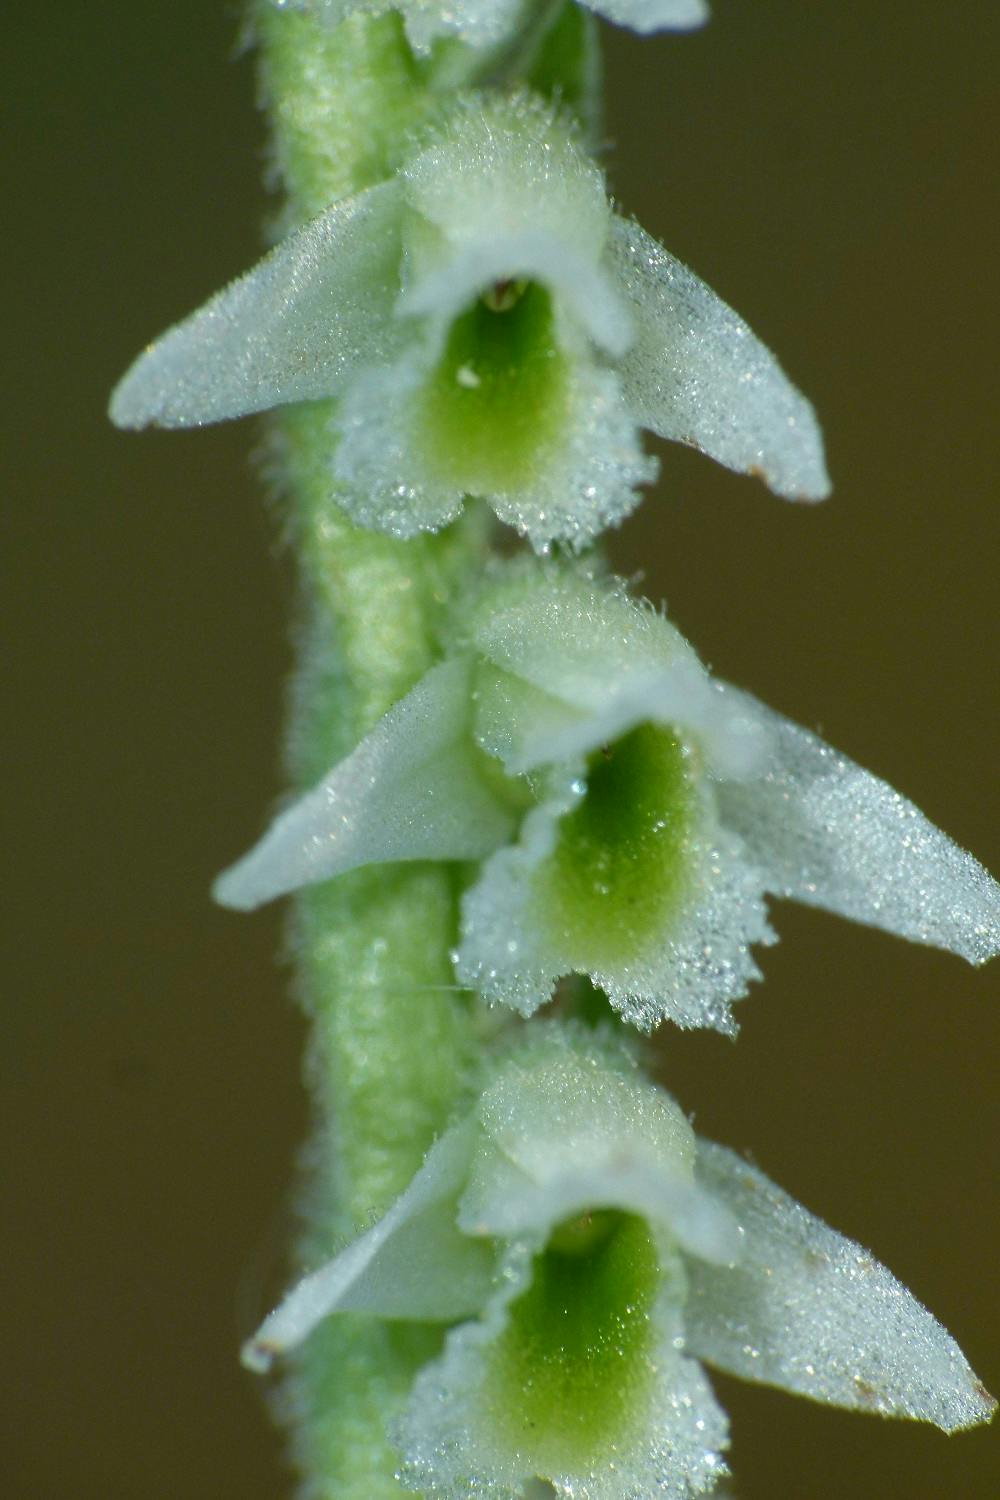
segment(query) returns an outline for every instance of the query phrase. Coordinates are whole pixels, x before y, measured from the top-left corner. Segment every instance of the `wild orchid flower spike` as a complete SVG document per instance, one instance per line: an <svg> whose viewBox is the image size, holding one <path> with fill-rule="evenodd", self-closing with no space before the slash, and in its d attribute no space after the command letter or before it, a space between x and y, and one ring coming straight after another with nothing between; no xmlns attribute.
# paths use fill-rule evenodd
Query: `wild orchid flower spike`
<svg viewBox="0 0 1000 1500"><path fill-rule="evenodd" d="M216 897L242 910L359 865L406 859L481 859L478 877L464 895L455 970L461 983L528 1016L548 999L558 978L572 972L589 975L626 1019L645 1030L663 1021L735 1031L730 1007L759 975L750 947L775 940L764 909L766 893L811 904L982 963L1000 951L1000 888L985 871L888 785L749 695L712 680L669 621L584 569L527 560L497 568L468 612L450 658L430 672L312 792L289 808L252 851L217 882Z"/></svg>
<svg viewBox="0 0 1000 1500"><path fill-rule="evenodd" d="M330 494L359 524L402 537L439 528L458 516L467 495L481 496L540 551L556 540L579 549L635 508L638 486L653 479L657 464L641 451L639 427L698 448L730 468L759 475L778 495L817 500L830 490L815 414L739 317L637 226L612 213L599 169L579 150L569 127L538 101L522 97L467 100L394 178L329 208L140 356L112 396L111 418L122 427L192 427L295 402L335 397L336 448Z"/></svg>
<svg viewBox="0 0 1000 1500"><path fill-rule="evenodd" d="M517 1500L526 1481L541 1479L575 1500L634 1500L654 1494L679 1500L711 1490L726 1471L727 1421L698 1362L841 1407L927 1420L950 1432L989 1419L995 1406L949 1335L913 1297L859 1246L827 1227L736 1154L696 1138L678 1104L645 1078L621 1041L573 1027L540 1024L497 1066L475 1106L438 1139L410 1186L376 1225L296 1287L245 1349L246 1364L258 1370L306 1338L321 1320L342 1312L452 1324L441 1355L421 1369L395 1428L404 1484L429 1496L466 1500L470 1493Z"/></svg>
<svg viewBox="0 0 1000 1500"><path fill-rule="evenodd" d="M336 26L350 14L378 15L393 9L401 13L410 44L418 54L427 54L435 41L451 37L474 47L493 47L517 32L530 16L531 7L522 0L459 0L453 4L442 0L270 0L279 8L294 9L313 14ZM643 34L667 30L689 30L704 24L710 14L706 0L580 0L585 8L619 25Z"/></svg>

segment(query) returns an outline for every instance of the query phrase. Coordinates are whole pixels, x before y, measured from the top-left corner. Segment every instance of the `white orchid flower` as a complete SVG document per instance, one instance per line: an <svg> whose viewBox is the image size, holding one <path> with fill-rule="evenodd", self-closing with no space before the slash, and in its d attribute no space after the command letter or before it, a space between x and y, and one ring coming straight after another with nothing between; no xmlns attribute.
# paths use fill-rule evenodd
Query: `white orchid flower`
<svg viewBox="0 0 1000 1500"><path fill-rule="evenodd" d="M393 10L401 14L409 43L418 54L428 54L436 40L452 38L477 48L495 47L530 23L532 16L531 0L455 0L455 4L437 0L271 0L278 8L296 10L316 16L334 26L353 14L380 15ZM710 15L707 0L579 0L583 7L618 25L643 34L672 30L691 30L704 24Z"/></svg>
<svg viewBox="0 0 1000 1500"><path fill-rule="evenodd" d="M257 846L216 883L221 903L246 910L307 884L365 864L412 859L483 861L463 900L456 972L461 983L528 1016L548 999L559 977L587 974L628 1021L648 1030L664 1019L733 1032L731 1005L759 975L750 948L775 940L764 906L767 894L811 904L982 964L1000 950L1000 886L904 798L816 737L738 690L713 681L669 621L581 568L526 560L493 572L448 659L434 668L317 787L282 814Z"/></svg>
<svg viewBox="0 0 1000 1500"><path fill-rule="evenodd" d="M641 451L639 427L694 446L731 468L760 475L781 496L821 499L829 488L815 415L740 317L639 228L611 212L600 171L577 147L569 129L537 101L521 97L468 101L394 179L336 203L141 355L112 395L111 417L122 428L198 426L291 403L333 397L337 443L330 497L359 523L405 538L456 518L468 494L483 497L541 551L556 539L578 549L630 512L657 465Z"/></svg>
<svg viewBox="0 0 1000 1500"><path fill-rule="evenodd" d="M441 1136L404 1194L375 1226L297 1286L247 1345L243 1359L254 1370L302 1342L322 1319L342 1312L452 1324L440 1355L420 1371L394 1430L404 1484L427 1495L464 1500L471 1494L517 1500L526 1482L540 1479L574 1500L681 1500L711 1490L726 1471L727 1421L698 1362L837 1406L926 1420L950 1432L989 1419L995 1406L949 1335L917 1301L858 1245L833 1231L730 1150L697 1139L677 1103L644 1077L622 1042L576 1027L540 1024L495 1071L474 1108Z"/></svg>

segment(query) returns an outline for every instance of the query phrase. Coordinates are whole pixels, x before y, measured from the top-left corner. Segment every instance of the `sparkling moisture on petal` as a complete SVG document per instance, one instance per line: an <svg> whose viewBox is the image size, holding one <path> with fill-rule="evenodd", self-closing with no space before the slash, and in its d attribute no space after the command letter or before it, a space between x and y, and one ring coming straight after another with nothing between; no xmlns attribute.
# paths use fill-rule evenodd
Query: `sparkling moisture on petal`
<svg viewBox="0 0 1000 1500"><path fill-rule="evenodd" d="M631 301L637 338L619 365L627 401L636 420L661 436L693 446L731 469L760 476L775 493L791 499L820 500L830 492L820 431L812 407L789 382L771 352L756 338L744 321L691 272L634 223L615 218L607 254L618 284Z"/></svg>
<svg viewBox="0 0 1000 1500"><path fill-rule="evenodd" d="M573 1359L560 1385L559 1348L549 1348L542 1313L558 1314L560 1307L531 1308L528 1328L518 1316L518 1298L529 1298L545 1268L526 1245L514 1245L508 1255L500 1288L481 1322L465 1324L449 1333L443 1357L419 1372L407 1409L394 1434L405 1459L400 1474L404 1486L449 1500L467 1500L472 1494L498 1500L521 1500L524 1483L537 1476L550 1481L557 1495L580 1500L687 1500L710 1489L727 1470L720 1453L728 1444L728 1425L699 1366L676 1351L683 1333L679 1309L664 1285L647 1313L642 1301L642 1278L617 1317L611 1309L602 1338L598 1298L585 1282L565 1295L562 1332L550 1342L566 1345L584 1324L590 1358ZM616 1280L626 1282L626 1267L616 1266Z"/></svg>
<svg viewBox="0 0 1000 1500"><path fill-rule="evenodd" d="M337 1312L365 1312L379 1317L445 1321L471 1315L486 1301L493 1283L493 1254L489 1247L460 1234L455 1224L455 1201L466 1176L474 1131L469 1123L451 1128L436 1143L406 1190L377 1223L316 1271L301 1280L243 1348L243 1364L260 1373L268 1369L274 1357L300 1344L323 1319Z"/></svg>
<svg viewBox="0 0 1000 1500"><path fill-rule="evenodd" d="M692 845L689 893L673 927L662 934L662 941L648 952L636 954L627 964L614 967L595 966L590 978L605 991L612 1006L640 1030L650 1031L667 1018L682 1027L711 1027L733 1037L738 1027L730 1009L762 975L750 951L754 945L770 945L777 939L768 922L759 873L739 840L721 828Z"/></svg>
<svg viewBox="0 0 1000 1500"><path fill-rule="evenodd" d="M627 1021L648 1032L666 1018L683 1027L710 1026L731 1035L736 1028L729 1008L760 975L749 946L773 941L762 898L762 879L737 838L709 825L689 844L684 894L648 946L603 962L591 951L584 955L539 906L535 878L556 847L560 817L573 805L572 781L562 796L539 804L523 820L520 844L500 850L484 863L479 881L463 897L461 941L455 959L460 982L479 991L489 1002L506 1004L528 1016L549 999L559 977L575 971L588 974ZM599 946L603 928L592 920L594 943Z"/></svg>
<svg viewBox="0 0 1000 1500"><path fill-rule="evenodd" d="M410 342L395 361L371 365L353 380L335 418L341 437L334 463L345 506L359 523L402 538L442 526L458 515L468 495L486 497L499 516L544 551L555 537L577 549L628 514L638 501L637 487L655 478L656 461L645 455L614 370L599 362L594 348L617 357L633 336L628 311L602 261L611 216L601 173L577 146L565 124L539 103L520 98L465 104L401 172L407 200L403 261L405 288L395 310ZM496 288L507 290L510 300L495 305Z"/></svg>
<svg viewBox="0 0 1000 1500"><path fill-rule="evenodd" d="M330 25L337 25L350 15L361 14L377 16L396 9L402 16L408 40L418 54L427 55L436 39L450 37L476 47L487 47L501 42L513 32L527 7L525 0L460 0L453 4L445 0L270 0L277 8L301 11L315 15Z"/></svg>
<svg viewBox="0 0 1000 1500"><path fill-rule="evenodd" d="M507 465L490 466L490 454L456 438L450 453L441 446L427 450L421 406L430 377L427 356L410 349L393 365L371 369L354 382L336 417L342 436L335 461L337 478L348 488L337 497L358 523L404 539L455 520L469 493L486 496L499 518L527 537L540 552L556 537L575 548L586 546L604 527L618 524L638 504L637 486L654 480L658 463L642 452L636 430L623 405L616 376L585 359L567 364L565 400L548 432L544 431L536 409L521 404L518 409L532 429L525 434L523 462L516 471L512 452ZM456 381L481 379L476 369L462 367ZM501 452L502 432L493 446Z"/></svg>
<svg viewBox="0 0 1000 1500"><path fill-rule="evenodd" d="M514 281L537 282L553 289L565 320L567 310L575 324L609 355L619 357L632 341L632 323L626 307L609 276L595 258L604 242L604 226L599 219L591 227L595 242L583 254L569 236L570 228L565 221L544 230L529 224L512 232L509 228L498 229L497 220L504 224L511 212L500 183L496 201L482 205L482 221L470 224L467 217L461 226L466 232L451 239L452 254L445 264L430 269L420 280L412 281L397 304L397 315L406 318L428 317L451 321L492 285Z"/></svg>
<svg viewBox="0 0 1000 1500"><path fill-rule="evenodd" d="M711 772L738 777L749 775L768 748L758 715L741 702L721 694L687 642L664 616L627 596L617 585L597 581L583 571L522 569L505 573L497 586L486 590L469 629L471 646L510 679L518 679L536 692L526 695L497 684L498 693L507 703L496 703L482 686L475 729L485 749L502 759L510 772L520 772L585 753L614 740L645 721L674 727L699 750Z"/></svg>
<svg viewBox="0 0 1000 1500"><path fill-rule="evenodd" d="M515 1057L488 1086L476 1107L484 1142L471 1158L468 1183L459 1203L459 1225L467 1233L544 1242L560 1222L595 1209L615 1208L643 1217L666 1248L678 1244L702 1258L726 1265L738 1257L740 1241L737 1225L726 1209L692 1181L695 1141L689 1122L674 1100L642 1075L633 1056L616 1039L568 1026L537 1023Z"/></svg>
<svg viewBox="0 0 1000 1500"><path fill-rule="evenodd" d="M583 1172L599 1157L627 1147L648 1148L669 1175L690 1179L695 1165L695 1138L689 1121L674 1099L644 1077L632 1050L608 1032L591 1032L578 1025L540 1022L527 1031L513 1058L503 1065L481 1094L476 1113L485 1135L531 1180L541 1183L550 1175L561 1175L573 1162Z"/></svg>
<svg viewBox="0 0 1000 1500"><path fill-rule="evenodd" d="M513 770L550 764L539 783L540 803L523 819L519 844L496 852L464 898L457 975L491 1001L506 1003L528 1016L548 999L558 977L573 972L588 974L628 1020L648 1031L667 1017L682 1025L708 1025L732 1033L730 1006L759 974L749 947L772 939L763 906L763 878L738 838L719 824L705 768L745 776L768 751L759 716L715 688L683 638L661 617L578 570L549 571L540 580L536 566L507 571L485 592L468 628L470 647L497 669L477 671L474 730L482 746Z"/></svg>
<svg viewBox="0 0 1000 1500"><path fill-rule="evenodd" d="M687 1261L690 1291L685 1317L689 1351L728 1372L840 1406L929 1421L949 1432L990 1419L995 1406L950 1336L907 1290L861 1247L826 1226L736 1154L719 1146L699 1141L698 1176L704 1187L729 1206L745 1231L742 1258L736 1269L719 1270L694 1260Z"/></svg>
<svg viewBox="0 0 1000 1500"><path fill-rule="evenodd" d="M709 18L710 11L706 0L582 0L583 4L612 22L641 34L647 34L667 30L687 30L703 25Z"/></svg>
<svg viewBox="0 0 1000 1500"><path fill-rule="evenodd" d="M351 14L381 15L391 8L400 10L410 43L418 53L427 54L436 39L451 36L476 47L489 47L507 39L530 18L530 9L520 0L413 0L329 0L271 0L277 7L311 12L334 26ZM710 16L706 0L582 0L583 5L613 22L644 35L663 30L687 30L702 25Z"/></svg>
<svg viewBox="0 0 1000 1500"><path fill-rule="evenodd" d="M486 787L469 730L469 663L455 658L432 669L405 698L393 707L351 754L318 785L284 812L250 853L217 880L213 895L223 905L247 911L290 891L360 866L403 860L476 859L493 850L510 836L513 826L510 810Z"/></svg>
<svg viewBox="0 0 1000 1500"><path fill-rule="evenodd" d="M251 271L216 295L198 312L169 331L141 355L111 395L110 418L120 427L191 427L261 411L292 402L331 396L359 365L386 358L403 342L403 332L391 312L399 289L401 189L397 183L386 183L337 203L282 242Z"/></svg>
<svg viewBox="0 0 1000 1500"><path fill-rule="evenodd" d="M424 279L455 263L461 270L481 255L488 278L498 271L490 246L495 240L518 253L543 256L546 273L558 287L563 283L584 327L590 315L585 303L595 294L595 275L608 286L605 297L617 303L614 280L601 265L612 217L602 172L579 146L568 123L535 97L525 94L501 98L472 97L456 109L437 136L402 169L408 206L416 217L407 224L407 288L419 288ZM567 249L562 263L554 258L559 243ZM619 317L628 331L628 314L619 303ZM521 269L515 264L508 268L508 276Z"/></svg>
<svg viewBox="0 0 1000 1500"><path fill-rule="evenodd" d="M524 93L504 98L470 98L453 111L437 135L402 168L408 204L451 250L485 244L491 229L500 236L552 237L570 244L571 257L598 267L612 216L601 170L577 144L572 127L545 103ZM408 243L416 259L410 280L418 283L442 256L431 238Z"/></svg>
<svg viewBox="0 0 1000 1500"><path fill-rule="evenodd" d="M974 859L934 826L903 796L809 732L729 687L725 694L757 711L772 738L772 767L760 779L720 785L717 796L725 822L740 832L764 874L767 888L778 895L817 906L922 943L954 952L977 965L1000 953L1000 887Z"/></svg>
<svg viewBox="0 0 1000 1500"><path fill-rule="evenodd" d="M650 1147L627 1139L618 1146L613 1136L600 1142L602 1149L592 1163L582 1157L556 1153L543 1171L534 1175L515 1166L500 1150L478 1152L459 1210L459 1226L466 1234L509 1238L522 1236L543 1238L563 1222L587 1218L594 1211L618 1210L643 1217L660 1246L679 1247L691 1254L720 1265L734 1264L741 1251L740 1229L728 1209L696 1183L674 1173L670 1161L662 1161Z"/></svg>

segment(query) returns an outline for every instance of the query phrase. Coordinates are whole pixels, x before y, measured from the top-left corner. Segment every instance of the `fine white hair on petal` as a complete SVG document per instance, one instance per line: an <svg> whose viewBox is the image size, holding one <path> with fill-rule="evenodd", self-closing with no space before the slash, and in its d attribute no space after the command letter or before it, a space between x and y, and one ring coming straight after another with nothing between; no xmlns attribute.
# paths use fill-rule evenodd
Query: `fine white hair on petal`
<svg viewBox="0 0 1000 1500"><path fill-rule="evenodd" d="M352 13L379 15L392 8L401 11L409 42L418 53L427 54L436 39L449 35L479 48L494 45L511 35L525 11L524 0L455 0L455 4L439 0L355 0L271 0L277 7L312 12L333 26ZM643 34L664 30L688 30L704 24L710 15L706 0L581 0L585 7L619 25Z"/></svg>
<svg viewBox="0 0 1000 1500"><path fill-rule="evenodd" d="M540 1453L544 1453L549 1425L541 1411L535 1429L516 1444L510 1439L508 1412L499 1408L490 1378L492 1346L503 1336L512 1303L530 1286L534 1245L516 1241L509 1250L494 1294L480 1322L464 1323L449 1333L442 1357L419 1371L406 1409L393 1434L405 1458L398 1477L406 1488L432 1494L440 1500L468 1500L471 1494L495 1500L522 1500L525 1482L538 1476ZM711 1490L728 1471L720 1453L728 1446L728 1423L700 1366L677 1351L684 1340L681 1312L669 1296L660 1294L652 1313L656 1355L644 1395L629 1411L628 1431L616 1430L615 1439L578 1469L544 1467L555 1495L571 1500L646 1500L654 1494L665 1500L687 1500Z"/></svg>
<svg viewBox="0 0 1000 1500"><path fill-rule="evenodd" d="M675 1101L641 1074L632 1055L613 1035L539 1021L512 1061L503 1066L479 1099L477 1114L488 1147L475 1152L459 1207L458 1225L467 1233L514 1239L525 1235L544 1241L559 1222L595 1208L616 1208L639 1215L690 1252L719 1263L732 1263L739 1255L740 1233L729 1211L693 1182L695 1142L691 1125Z"/></svg>
<svg viewBox="0 0 1000 1500"><path fill-rule="evenodd" d="M586 546L602 529L619 523L639 502L636 486L652 482L658 470L656 460L643 454L635 426L625 409L616 375L581 358L570 366L566 417L561 435L539 451L528 478L516 487L497 489L491 481L476 482L476 454L467 452L465 484L440 478L421 458L419 396L438 345L437 341L407 349L393 364L370 368L353 380L338 410L336 422L341 435L334 461L336 477L347 487L337 498L359 524L405 539L455 520L469 493L486 497L499 518L515 528L543 552L555 538L576 549Z"/></svg>
<svg viewBox="0 0 1000 1500"><path fill-rule="evenodd" d="M667 30L687 30L701 26L709 19L710 11L706 0L581 0L582 3L615 24L628 28L640 34L647 34Z"/></svg>
<svg viewBox="0 0 1000 1500"><path fill-rule="evenodd" d="M593 256L580 255L564 225L560 234L529 227L514 234L485 225L483 237L460 245L449 260L406 286L395 309L400 316L452 319L473 303L480 294L498 281L531 280L545 285L591 339L612 357L621 357L633 339L630 311L602 266L595 264Z"/></svg>
<svg viewBox="0 0 1000 1500"><path fill-rule="evenodd" d="M724 716L711 714L718 702L698 663L682 659L666 667L643 670L609 681L604 704L588 713L577 712L571 719L542 721L534 733L527 727L515 755L505 763L510 774L527 772L540 766L582 755L618 739L642 723L657 723L698 738L699 743L715 741L714 748L721 743L723 755L727 749Z"/></svg>
<svg viewBox="0 0 1000 1500"><path fill-rule="evenodd" d="M516 279L536 280L549 289L559 310L611 357L620 357L633 338L630 310L607 267L604 254L612 218L602 173L577 144L573 129L547 105L529 94L499 99L473 96L463 101L433 138L402 170L410 216L405 234L404 289L398 312L450 320L492 283Z"/></svg>
<svg viewBox="0 0 1000 1500"><path fill-rule="evenodd" d="M433 226L449 260L464 247L486 244L492 235L515 241L519 240L565 244L574 263L587 262L596 270L600 264L612 218L602 172L577 143L572 124L535 96L525 93L509 96L470 96L460 102L445 123L402 170L409 205L424 226ZM415 256L411 279L420 281L441 253L424 234L417 242L408 241L408 250Z"/></svg>
<svg viewBox="0 0 1000 1500"><path fill-rule="evenodd" d="M745 703L762 718L770 733L773 750L769 769L760 779L720 785L717 794L724 821L741 833L763 873L767 889L778 895L823 908L915 941L951 951L978 965L1000 953L1000 887L979 863L927 820L910 801L815 736L736 689L726 687L726 696Z"/></svg>
<svg viewBox="0 0 1000 1500"><path fill-rule="evenodd" d="M788 380L772 354L729 306L636 224L616 217L611 230L608 255L617 283L631 299L636 337L620 366L627 402L637 421L663 437L691 445L731 469L760 476L775 493L791 499L821 500L830 493L821 434L813 408Z"/></svg>
<svg viewBox="0 0 1000 1500"><path fill-rule="evenodd" d="M490 1294L493 1281L492 1254L487 1247L457 1232L453 1202L463 1184L474 1139L474 1126L468 1121L448 1129L435 1144L405 1191L374 1225L316 1271L302 1278L243 1348L243 1364L258 1373L265 1373L276 1356L302 1343L322 1320L336 1312L361 1311L385 1318L448 1321L474 1314Z"/></svg>
<svg viewBox="0 0 1000 1500"><path fill-rule="evenodd" d="M456 969L459 979L489 999L530 1015L549 998L559 977L574 971L588 974L628 1022L648 1031L667 1018L682 1026L708 1026L735 1034L730 1007L760 975L750 946L775 940L764 910L762 874L740 839L716 821L711 787L701 789L699 827L686 848L685 889L655 935L617 962L598 963L576 951L574 942L539 909L535 889L536 874L555 849L561 819L586 796L585 764L581 755L570 756L547 773L542 801L523 820L518 844L500 850L484 863L478 882L465 893ZM487 749L522 763L589 740L589 732L611 730L617 697L623 731L639 685L648 690L651 671L672 675L681 662L702 673L690 647L666 620L580 574L564 573L557 586L538 591L528 570L513 581L509 596L487 594L471 632L471 646L507 676L480 695L480 709L512 709L513 730L503 728L504 710L490 722L481 711L475 725ZM717 759L746 774L767 736L750 706L711 689L706 675L704 701L691 694L689 721L675 725ZM574 709L579 716L545 714L531 735L532 697L512 685L518 679ZM673 691L661 705L666 720L678 699ZM642 721L656 713L656 696L649 697Z"/></svg>
<svg viewBox="0 0 1000 1500"><path fill-rule="evenodd" d="M499 519L527 538L538 553L545 553L552 541L560 541L576 552L584 548L605 530L619 525L640 503L639 487L655 482L660 465L654 457L644 454L636 427L625 407L617 374L582 358L570 367L571 390L563 443L554 447L550 462L538 468L537 478L530 487L493 492L489 499Z"/></svg>
<svg viewBox="0 0 1000 1500"><path fill-rule="evenodd" d="M548 798L525 814L517 844L499 850L484 862L478 880L464 893L461 906L461 938L454 955L455 974L461 985L475 990L490 1003L507 1005L527 1018L550 999L558 979L572 970L540 921L532 920L534 909L531 875L556 846L559 818L580 800L584 791L581 764L575 777L571 768L558 789L551 788Z"/></svg>
<svg viewBox="0 0 1000 1500"><path fill-rule="evenodd" d="M564 784L524 817L519 844L499 849L483 863L479 880L463 896L461 938L454 960L460 983L477 990L488 1002L508 1005L528 1017L549 999L559 978L572 972L587 973L628 1023L649 1032L667 1018L682 1027L712 1027L730 1036L736 1033L731 1007L761 975L750 946L776 941L764 908L762 878L739 838L723 829L704 826L702 839L689 845L686 892L667 930L659 932L649 948L613 965L588 967L579 961L560 930L546 926L537 908L532 877L555 847L560 819L584 795L584 784L569 766Z"/></svg>
<svg viewBox="0 0 1000 1500"><path fill-rule="evenodd" d="M524 724L516 722L518 705L511 699L505 715L513 730L486 747L503 759L510 773L520 773L543 764L587 753L646 721L674 727L682 737L697 744L712 773L745 778L764 760L768 737L760 716L743 700L733 700L719 691L687 642L668 620L612 587L598 585L586 575L564 572L550 579L547 588L524 588L528 572L505 600L501 592L481 613L471 635L476 650L504 673L540 690L525 702ZM552 701L547 713L543 696Z"/></svg>
<svg viewBox="0 0 1000 1500"><path fill-rule="evenodd" d="M600 1140L601 1152L588 1166L570 1158L570 1152L554 1153L552 1167L535 1180L499 1152L496 1161L487 1164L479 1157L459 1210L459 1227L470 1236L488 1235L499 1238L546 1236L560 1223L596 1210L614 1209L644 1217L663 1241L713 1264L728 1266L737 1263L743 1247L738 1223L726 1206L696 1183L671 1173L670 1163L660 1163L653 1148L628 1140L618 1144L613 1136ZM566 1171L554 1170L565 1157Z"/></svg>
<svg viewBox="0 0 1000 1500"><path fill-rule="evenodd" d="M360 866L404 860L477 859L502 845L513 829L510 812L489 790L473 759L477 754L468 731L470 664L456 657L433 668L318 785L283 812L252 851L218 878L212 894L223 905L247 911L290 891Z"/></svg>
<svg viewBox="0 0 1000 1500"><path fill-rule="evenodd" d="M428 55L435 40L445 37L455 38L477 48L494 45L510 35L525 7L525 0L458 0L454 4L441 0L270 0L278 8L302 11L316 16L333 27L352 14L379 16L393 9L401 14L409 43L419 55Z"/></svg>
<svg viewBox="0 0 1000 1500"><path fill-rule="evenodd" d="M721 1270L691 1259L685 1261L690 1290L685 1316L687 1345L691 1353L734 1375L773 1385L835 1405L924 1420L951 1432L990 1419L996 1404L976 1378L954 1340L923 1306L859 1245L832 1230L732 1151L700 1140L697 1173L704 1187L728 1205L744 1229L743 1255L737 1268Z"/></svg>
<svg viewBox="0 0 1000 1500"><path fill-rule="evenodd" d="M405 539L446 526L461 513L466 496L463 489L420 471L417 441L419 393L431 370L432 353L418 344L404 350L394 362L365 369L353 380L338 408L334 424L339 436L334 457L334 477L338 483L338 501L358 525Z"/></svg>
<svg viewBox="0 0 1000 1500"><path fill-rule="evenodd" d="M110 418L120 427L192 427L266 410L278 405L331 396L359 365L388 357L405 338L392 312L399 288L401 188L390 181L340 201L288 237L248 273L228 286L189 318L171 329L139 357L111 395Z"/></svg>
<svg viewBox="0 0 1000 1500"><path fill-rule="evenodd" d="M590 976L624 1018L643 1031L651 1031L666 1018L683 1028L710 1027L735 1037L738 1027L730 1009L762 975L750 949L773 944L777 938L767 919L760 874L741 841L721 826L691 845L688 894L673 925L648 952L636 954L622 967L595 968Z"/></svg>
<svg viewBox="0 0 1000 1500"><path fill-rule="evenodd" d="M650 1145L669 1174L690 1178L695 1167L696 1147L692 1125L676 1101L642 1072L634 1046L609 1027L590 1029L579 1023L542 1021L521 1033L516 1049L495 1072L480 1097L475 1111L486 1136L522 1171L537 1182L564 1172L572 1161L586 1165L598 1154L627 1142Z"/></svg>

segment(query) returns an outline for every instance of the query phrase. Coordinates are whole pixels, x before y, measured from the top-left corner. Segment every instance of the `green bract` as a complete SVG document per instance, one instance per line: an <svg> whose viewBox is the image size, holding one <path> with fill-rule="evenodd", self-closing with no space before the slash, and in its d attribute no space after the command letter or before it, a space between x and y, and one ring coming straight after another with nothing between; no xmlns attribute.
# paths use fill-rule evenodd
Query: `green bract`
<svg viewBox="0 0 1000 1500"><path fill-rule="evenodd" d="M120 426L196 426L292 402L336 397L330 495L360 524L404 538L454 520L468 495L480 496L542 551L554 540L580 548L635 507L638 486L654 477L657 465L641 451L639 427L694 446L732 468L760 475L779 495L821 499L830 489L813 411L739 317L638 227L612 213L599 169L580 151L570 127L535 99L468 98L391 180L335 204L142 355L115 391L110 412Z"/></svg>
<svg viewBox="0 0 1000 1500"><path fill-rule="evenodd" d="M622 1042L574 1027L541 1024L492 1067L480 1098L440 1138L406 1191L372 1229L296 1287L248 1345L244 1359L256 1370L306 1338L321 1320L340 1312L452 1324L441 1354L418 1373L407 1403L392 1423L406 1485L429 1495L464 1500L471 1494L518 1500L526 1480L540 1477L576 1500L639 1500L655 1493L676 1500L710 1490L725 1471L726 1420L697 1361L837 1405L923 1419L950 1430L985 1420L994 1408L952 1339L891 1275L858 1246L828 1228L732 1152L697 1139L675 1101L644 1078Z"/></svg>
<svg viewBox="0 0 1000 1500"><path fill-rule="evenodd" d="M461 983L528 1016L548 999L560 975L586 973L628 1020L647 1030L667 1017L682 1025L734 1030L730 1007L758 974L750 948L774 940L765 909L766 893L806 902L982 963L1000 949L1000 889L985 871L890 787L749 695L713 680L669 621L582 568L527 560L494 568L476 597L464 601L450 652L316 788L282 815L257 847L216 883L217 899L243 909L363 864L431 858L482 862L463 899L455 969Z"/></svg>

